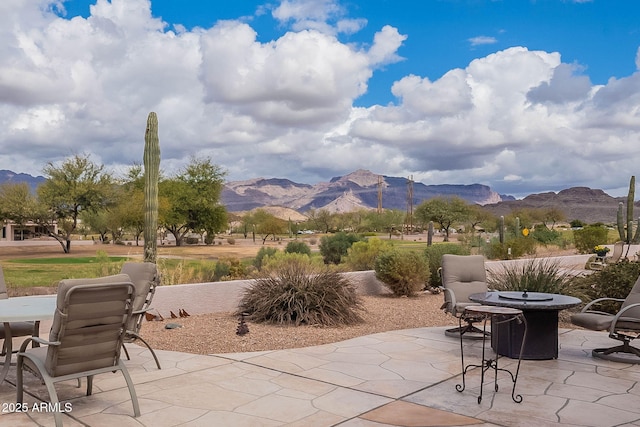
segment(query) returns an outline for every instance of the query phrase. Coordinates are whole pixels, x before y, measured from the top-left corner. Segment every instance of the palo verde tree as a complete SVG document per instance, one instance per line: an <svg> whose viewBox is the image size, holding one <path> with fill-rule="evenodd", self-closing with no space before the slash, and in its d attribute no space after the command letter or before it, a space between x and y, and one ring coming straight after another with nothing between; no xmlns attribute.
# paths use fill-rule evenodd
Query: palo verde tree
<svg viewBox="0 0 640 427"><path fill-rule="evenodd" d="M225 208L219 202L223 186L225 174L220 167L212 163L210 158L200 159L192 158L189 165L179 174L171 179L161 180L159 187L159 194L167 200L167 207L160 206L160 215L164 228L174 235L177 247L181 245L187 232L206 233L211 236L225 228L227 223Z"/></svg>
<svg viewBox="0 0 640 427"><path fill-rule="evenodd" d="M61 245L64 252L69 253L71 249L71 235L76 230L81 212L94 212L106 208L112 203L113 189L113 180L111 175L104 171L104 166L96 164L86 155L76 155L58 164L50 162L44 167L43 172L47 180L37 188L39 200L47 210L49 215L45 218L40 219L41 225L45 227L49 235L57 240ZM52 221L56 221L58 226L58 233L54 233Z"/></svg>
<svg viewBox="0 0 640 427"><path fill-rule="evenodd" d="M31 191L27 183L5 183L0 186L0 216L4 219L13 221L18 227L21 233L21 240L25 224L30 221L34 220L37 216L38 203L36 197Z"/></svg>
<svg viewBox="0 0 640 427"><path fill-rule="evenodd" d="M421 203L415 210L414 214L416 219L423 224L427 224L430 221L436 222L445 233L444 241L449 241L449 235L451 227L467 220L469 215L469 206L464 200L458 197L436 197Z"/></svg>

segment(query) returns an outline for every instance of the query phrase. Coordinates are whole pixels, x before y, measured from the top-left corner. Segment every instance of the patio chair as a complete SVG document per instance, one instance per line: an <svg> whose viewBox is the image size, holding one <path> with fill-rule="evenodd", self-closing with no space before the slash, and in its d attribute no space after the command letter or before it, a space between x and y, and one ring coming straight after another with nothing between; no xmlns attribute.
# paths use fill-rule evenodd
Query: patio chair
<svg viewBox="0 0 640 427"><path fill-rule="evenodd" d="M588 329L598 331L608 330L611 338L622 342L623 344L607 348L592 349L592 356L598 358L619 362L640 364L640 349L632 346L631 341L640 335L640 276L626 298L599 298L588 303L580 312L571 316L571 322L576 325ZM612 302L621 304L618 312L614 314L596 310L599 304L605 302Z"/></svg>
<svg viewBox="0 0 640 427"><path fill-rule="evenodd" d="M133 343L138 340L144 344L152 355L159 370L161 367L155 351L151 347L140 335L143 321L146 312L150 310L150 305L160 280L156 264L148 262L126 262L121 269L121 274L127 274L130 278L135 288L135 295L133 305L133 314L127 326L127 332L124 339L124 343ZM130 359L127 349L123 346L126 357Z"/></svg>
<svg viewBox="0 0 640 427"><path fill-rule="evenodd" d="M594 261L589 263L589 268L592 270L601 270L607 266L607 265L617 263L621 259L624 249L625 242L619 241L614 244L614 246L611 257L606 257L606 256L599 260Z"/></svg>
<svg viewBox="0 0 640 427"><path fill-rule="evenodd" d="M481 339L484 334L483 330L472 324L482 319L476 315L464 315L465 307L481 305L469 300L470 294L487 292L486 273L483 256L479 255L463 256L459 255L445 254L442 258L440 273L442 280L442 288L444 295L444 302L441 309L457 318L461 318L467 325L446 330L445 335L460 338Z"/></svg>
<svg viewBox="0 0 640 427"><path fill-rule="evenodd" d="M39 331L40 321L28 321L26 322L10 322L11 337L32 336L39 336ZM0 299L9 299L6 284L2 267L0 265ZM4 324L0 322L0 337L3 341L2 349L0 352L0 356L6 356L5 328ZM39 345L34 342L35 347Z"/></svg>
<svg viewBox="0 0 640 427"><path fill-rule="evenodd" d="M24 387L23 374L26 368L40 377L46 386L50 401L54 408L61 408L55 386L58 382L75 379L79 382L82 377L87 377L87 397L92 394L93 376L100 374L121 371L127 384L136 417L140 415L139 405L133 383L126 367L120 357L120 351L126 331L125 327L131 316L134 289L127 275L116 275L95 279L76 279L62 280L59 284L54 317L48 341L39 337L31 337L24 341L17 356L17 374L16 387L18 405L23 402ZM62 411L54 411L55 425L62 426ZM36 341L47 346L27 350L27 346L32 341Z"/></svg>

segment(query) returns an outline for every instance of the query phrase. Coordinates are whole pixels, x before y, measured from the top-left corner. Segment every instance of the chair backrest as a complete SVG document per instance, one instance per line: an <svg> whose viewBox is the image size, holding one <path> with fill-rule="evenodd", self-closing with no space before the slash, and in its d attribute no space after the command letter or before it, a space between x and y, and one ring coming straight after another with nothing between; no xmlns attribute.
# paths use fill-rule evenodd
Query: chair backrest
<svg viewBox="0 0 640 427"><path fill-rule="evenodd" d="M127 262L122 265L121 274L127 274L135 288L135 294L133 304L133 311L135 312L149 308L155 293L156 288L160 283L160 279L157 267L155 263L147 262ZM142 320L145 314L141 313L132 317L127 327L127 329L138 333L142 325Z"/></svg>
<svg viewBox="0 0 640 427"><path fill-rule="evenodd" d="M632 304L640 303L640 277L638 277L630 292L622 304L621 308L625 307ZM633 318L640 319L640 306L631 309L623 314L623 317L629 317Z"/></svg>
<svg viewBox="0 0 640 427"><path fill-rule="evenodd" d="M480 255L470 255L466 256L460 255L447 254L443 255L441 264L442 284L445 289L450 289L454 294L457 302L461 302L466 303L470 302L468 297L473 293L487 292L488 288L486 281L486 273L484 261L484 257ZM448 302L448 293L445 291L445 302Z"/></svg>
<svg viewBox="0 0 640 427"><path fill-rule="evenodd" d="M610 260L607 262L611 263L615 263L619 261L622 256L624 249L625 242L619 241L614 244L614 246L613 251Z"/></svg>
<svg viewBox="0 0 640 427"><path fill-rule="evenodd" d="M126 324L131 317L134 288L127 275L116 275L93 279L71 279L59 281L56 308L49 338L51 342L59 341L61 345L48 345L45 367L50 376L55 377L109 367L117 365L124 337Z"/></svg>
<svg viewBox="0 0 640 427"><path fill-rule="evenodd" d="M2 267L0 265L0 299L8 299L8 294L6 284Z"/></svg>

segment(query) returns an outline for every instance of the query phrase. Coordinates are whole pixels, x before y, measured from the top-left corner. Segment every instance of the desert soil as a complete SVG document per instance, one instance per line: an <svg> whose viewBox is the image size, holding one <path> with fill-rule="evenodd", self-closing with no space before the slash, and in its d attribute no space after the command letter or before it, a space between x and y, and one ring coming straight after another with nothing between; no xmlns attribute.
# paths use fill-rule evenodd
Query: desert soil
<svg viewBox="0 0 640 427"><path fill-rule="evenodd" d="M199 354L230 353L284 349L324 344L385 331L434 326L457 326L458 320L440 310L444 298L441 294L424 293L411 298L386 295L362 297L361 323L353 325L336 327L298 326L282 326L247 322L249 333L242 336L236 334L240 320L231 313L216 313L171 319L169 313L158 313L165 318L161 321L145 321L141 334L153 348ZM262 245L260 241L236 239L236 245L172 247L159 247L159 256L175 256L197 259L213 259L229 256L245 257L254 255ZM48 243L41 245L18 246L14 245L0 245L0 260L23 257L52 257L65 256L59 244ZM138 258L142 253L142 246L112 245L72 244L71 256L94 256L98 250L104 250L110 255L126 255ZM25 293L55 293L55 288L39 288ZM178 324L178 328L168 329L164 326L170 323ZM571 327L568 323L562 321L560 327Z"/></svg>

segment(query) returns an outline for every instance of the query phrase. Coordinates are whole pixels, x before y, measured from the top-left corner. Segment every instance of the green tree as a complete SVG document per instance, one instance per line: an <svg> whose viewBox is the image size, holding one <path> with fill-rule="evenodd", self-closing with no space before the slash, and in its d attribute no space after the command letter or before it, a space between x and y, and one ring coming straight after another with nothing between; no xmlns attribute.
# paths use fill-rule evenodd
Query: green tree
<svg viewBox="0 0 640 427"><path fill-rule="evenodd" d="M352 244L360 240L360 238L354 234L350 233L339 232L331 236L326 236L322 237L319 247L321 253L325 264L339 264L343 256L347 255L348 251Z"/></svg>
<svg viewBox="0 0 640 427"><path fill-rule="evenodd" d="M88 155L76 155L65 160L60 164L49 163L44 167L43 172L47 180L38 187L38 195L41 202L47 209L49 213L47 218L40 217L41 224L47 229L49 235L57 240L61 245L65 253L69 253L71 249L71 236L78 226L78 220L81 212L96 212L109 206L113 201L113 180L111 175L104 171L104 166L92 162ZM52 221L58 221L58 233L53 232Z"/></svg>
<svg viewBox="0 0 640 427"><path fill-rule="evenodd" d="M181 246L184 237L188 232L205 233L212 235L223 230L227 225L226 211L219 201L224 181L224 173L219 166L212 164L210 158L202 159L192 158L190 164L179 174L172 178L160 181L159 190L160 197L167 199L164 207L160 202L159 213L159 221L175 238L177 246Z"/></svg>
<svg viewBox="0 0 640 427"><path fill-rule="evenodd" d="M38 204L37 198L32 193L27 183L5 183L0 186L0 215L4 219L13 221L20 229L22 233L27 222L34 220L37 216Z"/></svg>
<svg viewBox="0 0 640 427"><path fill-rule="evenodd" d="M449 236L451 227L467 220L469 216L469 206L464 200L458 197L435 197L420 204L415 210L415 216L418 221L424 224L433 221L438 224L445 233L444 241L449 241Z"/></svg>
<svg viewBox="0 0 640 427"><path fill-rule="evenodd" d="M251 216L251 222L255 227L255 231L262 236L262 243L265 244L267 239L270 235L274 238L279 234L285 233L287 228L285 221L278 218L262 209L256 209Z"/></svg>

